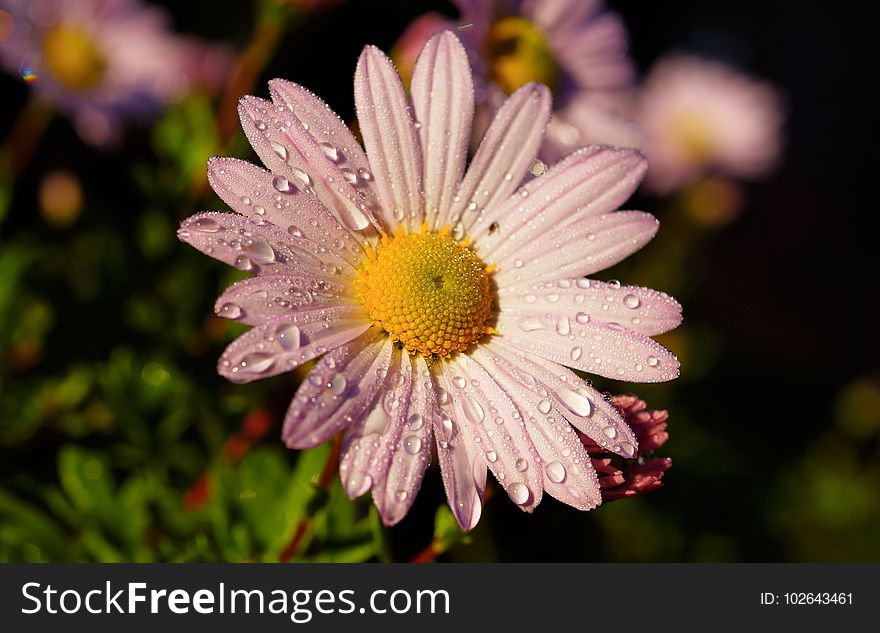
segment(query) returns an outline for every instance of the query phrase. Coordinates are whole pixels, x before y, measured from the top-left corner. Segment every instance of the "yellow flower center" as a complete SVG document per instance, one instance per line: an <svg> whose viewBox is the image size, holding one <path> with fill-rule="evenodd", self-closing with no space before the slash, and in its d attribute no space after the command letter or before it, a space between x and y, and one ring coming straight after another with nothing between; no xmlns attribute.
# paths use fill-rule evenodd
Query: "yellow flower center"
<svg viewBox="0 0 880 633"><path fill-rule="evenodd" d="M106 59L91 35L83 29L73 26L60 25L47 32L43 39L43 55L47 68L60 83L71 90L86 90L95 86L103 77L106 66Z"/></svg>
<svg viewBox="0 0 880 633"><path fill-rule="evenodd" d="M712 158L715 150L715 133L710 121L700 112L682 111L671 118L670 125L670 133L680 148L685 158L695 163L702 163Z"/></svg>
<svg viewBox="0 0 880 633"><path fill-rule="evenodd" d="M395 340L412 353L420 353L427 358L444 357L464 351L486 334L496 332L488 323L493 314L493 294L489 277L495 266L486 267L469 247L469 239L459 242L449 235L448 227L439 232L428 232L426 223L419 232L405 233L401 227L393 237L383 236L374 250L368 248L366 261L359 270L355 282L356 294L367 310L374 326L384 329Z"/></svg>
<svg viewBox="0 0 880 633"><path fill-rule="evenodd" d="M509 95L524 84L533 81L547 85L551 90L555 90L559 81L559 67L543 33L539 28L524 18L516 16L510 16L499 19L490 29L487 41L487 48L491 77Z"/></svg>

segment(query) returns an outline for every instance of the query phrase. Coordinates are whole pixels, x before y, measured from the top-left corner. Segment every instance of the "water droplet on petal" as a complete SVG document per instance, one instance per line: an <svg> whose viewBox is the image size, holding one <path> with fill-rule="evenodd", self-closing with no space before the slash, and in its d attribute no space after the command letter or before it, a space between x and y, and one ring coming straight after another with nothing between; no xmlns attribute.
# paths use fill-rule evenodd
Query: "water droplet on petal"
<svg viewBox="0 0 880 633"><path fill-rule="evenodd" d="M244 356L240 363L242 371L249 373L261 373L268 370L274 365L275 357L271 354L263 352L253 352Z"/></svg>
<svg viewBox="0 0 880 633"><path fill-rule="evenodd" d="M604 435L610 439L614 439L617 435L617 431L615 427L609 425L603 428Z"/></svg>
<svg viewBox="0 0 880 633"><path fill-rule="evenodd" d="M518 327L524 331L529 332L538 330L543 329L544 325L541 320L535 317L525 317L517 322Z"/></svg>
<svg viewBox="0 0 880 633"><path fill-rule="evenodd" d="M622 283L618 280L614 279L607 281L609 287L610 287L615 290L620 288Z"/></svg>
<svg viewBox="0 0 880 633"><path fill-rule="evenodd" d="M218 232L222 227L214 219L206 217L202 217L189 224L189 228L200 232L209 233Z"/></svg>
<svg viewBox="0 0 880 633"><path fill-rule="evenodd" d="M583 352L582 348L578 347L573 347L570 354L572 360L575 361L579 360L581 357Z"/></svg>
<svg viewBox="0 0 880 633"><path fill-rule="evenodd" d="M452 381L456 387L460 388L460 389L465 387L467 383L465 379L461 376L455 376L452 380Z"/></svg>
<svg viewBox="0 0 880 633"><path fill-rule="evenodd" d="M518 458L515 462L515 468L520 472L525 472L528 468L528 461L523 458Z"/></svg>
<svg viewBox="0 0 880 633"><path fill-rule="evenodd" d="M411 430L417 430L421 428L423 424L423 416L417 413L413 413L407 420L407 424Z"/></svg>
<svg viewBox="0 0 880 633"><path fill-rule="evenodd" d="M341 395L345 390L347 385L347 381L344 375L339 373L335 373L328 383L328 390L334 395Z"/></svg>
<svg viewBox="0 0 880 633"><path fill-rule="evenodd" d="M566 478L566 470L562 463L558 461L551 461L545 468L548 479L554 483L561 483Z"/></svg>
<svg viewBox="0 0 880 633"><path fill-rule="evenodd" d="M560 316L557 322L556 329L558 334L563 336L567 336L571 331L569 319L565 316Z"/></svg>
<svg viewBox="0 0 880 633"><path fill-rule="evenodd" d="M546 414L550 412L552 406L549 400L543 399L538 403L537 408L542 414Z"/></svg>
<svg viewBox="0 0 880 633"><path fill-rule="evenodd" d="M655 356L651 355L646 358L647 364L651 367L657 367L659 364L659 359Z"/></svg>
<svg viewBox="0 0 880 633"><path fill-rule="evenodd" d="M522 505L528 502L531 495L531 492L527 486L519 481L510 485L507 491L512 501L518 505Z"/></svg>
<svg viewBox="0 0 880 633"><path fill-rule="evenodd" d="M492 463L496 462L498 457L496 452L494 450L490 450L486 452L486 459L491 463Z"/></svg>
<svg viewBox="0 0 880 633"><path fill-rule="evenodd" d="M288 152L286 148L282 145L272 140L270 143L272 149L277 156L283 160L286 161L288 157Z"/></svg>
<svg viewBox="0 0 880 633"><path fill-rule="evenodd" d="M252 262L248 257L243 255L238 255L234 261L234 266L240 270L249 271L253 270L254 266Z"/></svg>
<svg viewBox="0 0 880 633"><path fill-rule="evenodd" d="M221 317L229 319L239 319L243 314L243 310L236 303L224 303L219 309L217 313Z"/></svg>
<svg viewBox="0 0 880 633"><path fill-rule="evenodd" d="M417 454L420 450L422 445L421 439L415 435L410 435L405 438L403 443L404 449L408 454L413 455Z"/></svg>
<svg viewBox="0 0 880 633"><path fill-rule="evenodd" d="M296 188L286 177L278 175L273 178L272 184L274 189L281 193L288 194L292 194L296 192Z"/></svg>
<svg viewBox="0 0 880 633"><path fill-rule="evenodd" d="M640 300L636 295L632 294L627 294L623 300L624 305L629 308L632 309L638 308L640 304Z"/></svg>
<svg viewBox="0 0 880 633"><path fill-rule="evenodd" d="M276 253L265 239L260 238L253 241L246 249L252 260L259 264L268 264L276 261Z"/></svg>
<svg viewBox="0 0 880 633"><path fill-rule="evenodd" d="M323 154L333 162L339 162L340 154L337 148L329 143L325 142L321 142L319 145Z"/></svg>
<svg viewBox="0 0 880 633"><path fill-rule="evenodd" d="M349 479L348 491L354 498L363 494L372 486L372 480L371 476L360 471L354 471Z"/></svg>
<svg viewBox="0 0 880 633"><path fill-rule="evenodd" d="M472 396L465 395L461 402L462 408L466 416L474 423L480 423L484 420L485 414L482 406L471 397Z"/></svg>
<svg viewBox="0 0 880 633"><path fill-rule="evenodd" d="M285 351L292 351L299 348L301 338L300 329L294 324L290 323L286 323L278 326L276 330L276 336L279 344Z"/></svg>
<svg viewBox="0 0 880 633"><path fill-rule="evenodd" d="M575 317L577 323L583 325L589 323L591 317L587 313L583 312L578 312Z"/></svg>

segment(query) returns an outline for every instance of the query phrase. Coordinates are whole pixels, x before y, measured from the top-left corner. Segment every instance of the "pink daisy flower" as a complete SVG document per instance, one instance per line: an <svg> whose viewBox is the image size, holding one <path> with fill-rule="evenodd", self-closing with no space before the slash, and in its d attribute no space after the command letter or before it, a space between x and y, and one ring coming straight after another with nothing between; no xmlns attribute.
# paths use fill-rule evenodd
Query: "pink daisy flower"
<svg viewBox="0 0 880 633"><path fill-rule="evenodd" d="M168 31L165 13L132 0L1 0L0 7L9 12L12 25L8 39L0 45L0 61L11 72L20 75L42 97L70 114L81 137L88 142L99 145L111 143L118 138L122 121L155 114L166 104L179 98L196 83L212 87L220 82L231 62L231 54L223 47L211 48L200 42L175 36Z"/></svg>
<svg viewBox="0 0 880 633"><path fill-rule="evenodd" d="M247 96L240 103L241 121L248 138L268 170L231 158L213 158L207 168L214 191L238 213L207 212L185 219L178 234L183 241L254 276L231 286L216 302L217 314L255 326L227 347L217 366L221 375L240 383L283 373L313 359L318 360L291 403L284 422L283 439L290 448L311 448L344 431L339 475L351 498L370 491L385 524L400 522L412 504L435 446L450 506L463 529L477 524L489 470L520 509L533 511L545 493L584 511L601 504L600 484L575 428L618 455L635 456L638 441L619 413L569 367L621 380L665 381L678 376L678 360L649 337L678 326L682 307L667 295L648 289L585 279L643 247L658 230L656 218L637 211L614 211L636 189L646 168L640 152L594 145L574 153L542 176L520 186L540 146L551 108L549 89L532 82L518 89L500 108L466 170L474 101L473 81L464 47L449 31L430 39L416 63L409 100L390 60L375 47L365 47L355 73L355 103L366 152L328 106L303 87L281 80L270 81L271 102Z"/></svg>
<svg viewBox="0 0 880 633"><path fill-rule="evenodd" d="M636 128L620 113L629 107L627 90L632 86L635 70L629 57L626 29L619 16L606 10L603 0L453 0L460 10L459 31L479 77L480 100L492 115L507 96L531 80L551 87L556 101L540 156L549 163L588 143L602 143L634 147L640 146L640 137Z"/></svg>
<svg viewBox="0 0 880 633"><path fill-rule="evenodd" d="M692 182L710 170L734 177L755 178L768 174L776 164L780 151L783 114L778 93L771 85L753 79L720 63L689 56L676 55L661 59L653 68L646 80L639 99L637 120L645 138L644 148L651 162L646 184L655 191L665 193Z"/></svg>

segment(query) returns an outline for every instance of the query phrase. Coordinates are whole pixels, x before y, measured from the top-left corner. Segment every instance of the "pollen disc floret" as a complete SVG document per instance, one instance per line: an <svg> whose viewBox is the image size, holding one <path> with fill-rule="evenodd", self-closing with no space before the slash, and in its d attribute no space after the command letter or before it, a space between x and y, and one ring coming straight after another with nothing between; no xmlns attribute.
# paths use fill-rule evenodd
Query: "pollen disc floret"
<svg viewBox="0 0 880 633"><path fill-rule="evenodd" d="M493 313L493 297L489 277L490 271L468 246L469 240L458 242L445 230L431 233L424 226L420 232L406 233L401 229L392 237L385 236L368 255L365 265L360 269L355 283L358 294L375 326L383 328L393 340L398 341L410 352L418 352L427 358L442 357L465 350L486 334L494 331L487 323Z"/></svg>

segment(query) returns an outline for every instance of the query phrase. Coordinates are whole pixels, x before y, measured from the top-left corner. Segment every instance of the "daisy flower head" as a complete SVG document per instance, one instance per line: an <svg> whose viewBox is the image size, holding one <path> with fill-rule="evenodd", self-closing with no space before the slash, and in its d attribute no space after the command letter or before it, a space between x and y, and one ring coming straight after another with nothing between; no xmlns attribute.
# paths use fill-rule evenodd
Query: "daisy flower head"
<svg viewBox="0 0 880 633"><path fill-rule="evenodd" d="M352 498L370 491L385 524L396 524L408 511L435 450L450 506L462 527L470 530L480 517L488 470L522 510L531 511L546 493L583 511L601 503L600 485L575 428L613 452L630 458L637 453L637 439L615 408L568 367L621 380L664 381L678 376L677 359L649 337L678 326L682 307L662 292L585 279L643 247L657 231L657 221L647 213L614 210L631 195L646 171L640 152L595 145L575 152L544 175L520 186L540 147L551 108L549 89L533 82L520 88L501 106L466 170L474 106L473 80L465 49L449 31L431 37L417 60L409 98L390 60L374 46L365 47L356 67L354 95L364 149L323 101L294 82L270 81L271 101L245 96L240 103L241 124L267 170L233 158L213 158L208 163L209 180L220 197L238 213L205 212L183 221L178 237L205 253L254 275L227 289L216 303L217 314L254 326L226 348L217 365L220 374L238 383L283 373L315 358L316 363L293 398L284 420L283 439L290 448L311 448L344 431L339 467L343 487Z"/></svg>
<svg viewBox="0 0 880 633"><path fill-rule="evenodd" d="M166 104L179 98L196 82L210 86L219 82L231 62L231 55L224 47L210 47L197 41L176 36L168 32L165 12L131 0L0 0L0 7L8 12L12 26L8 39L0 45L0 61L8 70L30 83L37 94L70 114L82 139L96 145L110 144L117 139L123 121L155 114Z"/></svg>
<svg viewBox="0 0 880 633"><path fill-rule="evenodd" d="M651 164L646 184L658 193L666 193L689 183L712 171L728 176L746 178L758 178L770 172L777 162L780 152L783 115L780 97L771 85L753 79L721 63L684 55L674 55L659 60L647 77L639 97L636 118L645 139L644 147Z"/></svg>
<svg viewBox="0 0 880 633"><path fill-rule="evenodd" d="M625 27L619 16L605 9L603 0L453 0L460 12L459 33L469 50L479 78L478 88L485 106L493 113L505 97L530 81L545 84L554 92L555 105L540 155L546 161L555 161L572 150L591 142L640 147L640 137L637 130L622 113L629 107L628 90L632 85L635 74L634 66L628 55L628 40Z"/></svg>

